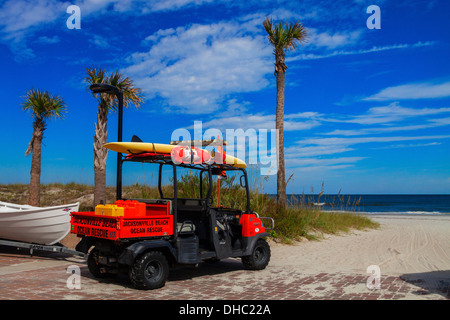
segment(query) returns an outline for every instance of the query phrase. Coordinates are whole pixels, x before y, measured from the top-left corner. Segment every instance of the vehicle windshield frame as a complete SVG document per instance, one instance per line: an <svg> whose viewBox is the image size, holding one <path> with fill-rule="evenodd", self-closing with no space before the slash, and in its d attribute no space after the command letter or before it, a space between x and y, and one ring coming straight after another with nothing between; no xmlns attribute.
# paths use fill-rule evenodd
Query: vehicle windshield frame
<svg viewBox="0 0 450 320"><path fill-rule="evenodd" d="M206 198L202 198L203 194L203 187L201 182L200 185L200 200L209 200L212 193L212 188L213 184L212 181L213 171L241 171L245 179L245 186L247 201L247 211L245 212L251 213L250 202L250 192L248 184L248 177L246 169L225 164L214 164L214 165L202 163L203 164L186 164L182 163L178 164L174 163L170 157L155 155L157 156L145 157L139 157L135 158L131 157L124 157L121 162L135 162L155 164L159 164L158 177L158 189L161 199L165 199L162 189L162 169L164 165L170 165L173 169L173 178L174 200L178 200L177 171L177 167L181 167L196 170L200 170L200 183L203 178L203 173L208 173L208 188Z"/></svg>

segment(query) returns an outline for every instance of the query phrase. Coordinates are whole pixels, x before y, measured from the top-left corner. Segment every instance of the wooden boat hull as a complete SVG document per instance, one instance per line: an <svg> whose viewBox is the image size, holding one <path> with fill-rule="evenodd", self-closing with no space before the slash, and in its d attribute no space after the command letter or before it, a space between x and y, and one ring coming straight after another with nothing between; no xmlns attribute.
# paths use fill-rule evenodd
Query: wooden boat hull
<svg viewBox="0 0 450 320"><path fill-rule="evenodd" d="M46 245L52 245L62 240L70 232L70 212L78 211L79 207L79 203L49 207L38 207L24 206L0 202L0 239L4 239Z"/></svg>

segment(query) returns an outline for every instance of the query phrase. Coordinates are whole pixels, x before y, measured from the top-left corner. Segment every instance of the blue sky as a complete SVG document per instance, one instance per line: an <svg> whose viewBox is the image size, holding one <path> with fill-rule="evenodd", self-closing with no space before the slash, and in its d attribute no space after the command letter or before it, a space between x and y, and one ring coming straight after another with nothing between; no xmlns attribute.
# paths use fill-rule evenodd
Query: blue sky
<svg viewBox="0 0 450 320"><path fill-rule="evenodd" d="M449 1L363 1L290 1L130 0L36 1L0 0L0 52L2 125L0 131L2 142L0 168L0 183L28 183L31 158L23 156L32 135L32 118L20 109L22 98L29 89L37 88L61 95L69 107L66 119L48 122L42 154L42 183L72 181L93 184L93 138L97 104L83 82L86 66L99 65L110 71L119 70L133 79L146 95L146 101L139 110L127 108L124 115L124 140L129 140L134 133L145 141L167 143L176 128L191 129L195 121L202 121L204 129L272 129L275 125L276 92L273 54L262 25L265 16L271 16L277 21L300 21L309 29L309 43L287 54L285 129L286 176L294 174L288 185L288 193L318 193L323 181L326 193L450 193L450 22L448 18ZM150 169L139 166L125 169L125 183L155 181ZM65 10L72 4L81 8L81 29L68 29L65 22L70 16ZM381 8L381 29L367 29L366 22L370 15L365 11L372 4ZM115 184L115 154L109 153L107 183ZM108 141L116 141L117 114L110 114ZM276 192L276 177L271 175L263 183L264 192Z"/></svg>

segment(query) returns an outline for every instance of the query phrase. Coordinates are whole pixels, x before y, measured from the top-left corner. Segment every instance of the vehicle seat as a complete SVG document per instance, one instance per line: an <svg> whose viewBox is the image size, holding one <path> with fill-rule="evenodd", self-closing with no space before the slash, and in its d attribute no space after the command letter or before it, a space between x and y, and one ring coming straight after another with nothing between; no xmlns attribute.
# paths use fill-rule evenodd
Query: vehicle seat
<svg viewBox="0 0 450 320"><path fill-rule="evenodd" d="M177 228L178 234L183 235L191 235L195 233L196 227L195 229L195 225L192 221L186 220L185 221L177 223Z"/></svg>

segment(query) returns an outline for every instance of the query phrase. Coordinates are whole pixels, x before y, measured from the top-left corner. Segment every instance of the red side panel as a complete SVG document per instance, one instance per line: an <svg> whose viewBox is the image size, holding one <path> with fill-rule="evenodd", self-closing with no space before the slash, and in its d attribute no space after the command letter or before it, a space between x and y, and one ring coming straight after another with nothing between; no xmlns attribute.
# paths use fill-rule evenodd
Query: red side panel
<svg viewBox="0 0 450 320"><path fill-rule="evenodd" d="M101 238L105 239L116 240L119 238L119 231L120 221L121 217L106 217L97 215L93 212L71 212L71 233L93 237Z"/></svg>
<svg viewBox="0 0 450 320"><path fill-rule="evenodd" d="M156 216L151 218L131 219L123 218L121 225L120 234L120 238L147 237L160 236L173 235L173 216L165 216L167 217L160 216L158 217Z"/></svg>
<svg viewBox="0 0 450 320"><path fill-rule="evenodd" d="M260 233L264 233L265 229L262 224L260 219L255 216L257 215L253 214L242 214L242 215L239 222L242 226L242 235L245 237L252 237Z"/></svg>
<svg viewBox="0 0 450 320"><path fill-rule="evenodd" d="M113 240L132 238L164 236L173 234L173 217L170 213L170 208L169 203L161 204L148 204L135 201L116 201L115 205L124 207L124 216L115 216L97 215L93 212L71 212L71 233L98 238Z"/></svg>

